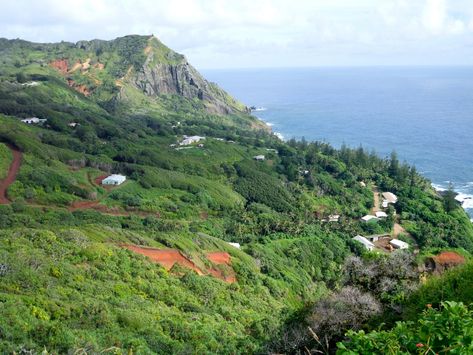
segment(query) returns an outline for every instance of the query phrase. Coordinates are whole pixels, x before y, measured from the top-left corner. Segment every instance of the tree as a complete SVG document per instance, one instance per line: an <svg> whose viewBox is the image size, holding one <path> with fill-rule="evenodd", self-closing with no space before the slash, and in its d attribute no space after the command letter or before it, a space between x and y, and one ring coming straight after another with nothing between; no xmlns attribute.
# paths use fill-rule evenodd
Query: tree
<svg viewBox="0 0 473 355"><path fill-rule="evenodd" d="M447 212L450 212L454 210L458 207L459 203L458 202L455 198L458 194L454 191L454 187L452 183L450 183L447 191L444 193L443 197L443 201L444 207Z"/></svg>
<svg viewBox="0 0 473 355"><path fill-rule="evenodd" d="M392 151L389 163L389 167L388 171L390 175L393 179L397 178L399 174L399 161L397 155L398 154L394 151Z"/></svg>

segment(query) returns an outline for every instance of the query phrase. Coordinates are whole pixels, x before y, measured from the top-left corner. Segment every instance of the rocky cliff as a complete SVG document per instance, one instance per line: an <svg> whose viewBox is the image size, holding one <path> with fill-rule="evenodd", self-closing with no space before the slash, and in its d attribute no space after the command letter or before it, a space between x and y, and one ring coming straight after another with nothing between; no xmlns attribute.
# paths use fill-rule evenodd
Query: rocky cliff
<svg viewBox="0 0 473 355"><path fill-rule="evenodd" d="M224 114L228 114L234 112L248 112L247 108L242 104L233 99L230 95L216 85L205 80L199 72L192 66L188 62L185 57L174 52L165 46L155 37L151 36L148 40L148 44L143 50L146 59L141 67L135 68L126 76L125 81L135 86L144 92L147 96L160 95L179 95L191 99L197 99L203 101L208 110L213 113Z"/></svg>

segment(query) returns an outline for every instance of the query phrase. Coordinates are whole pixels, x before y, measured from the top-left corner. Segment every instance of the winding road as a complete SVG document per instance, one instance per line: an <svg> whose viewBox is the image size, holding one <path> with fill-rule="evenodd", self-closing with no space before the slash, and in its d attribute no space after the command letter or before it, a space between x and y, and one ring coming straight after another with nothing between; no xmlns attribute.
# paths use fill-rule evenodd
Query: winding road
<svg viewBox="0 0 473 355"><path fill-rule="evenodd" d="M22 153L16 148L9 144L6 145L12 150L13 159L11 164L7 175L5 179L0 180L0 204L8 204L11 202L7 197L7 190L10 185L16 180L16 177L21 166L22 158Z"/></svg>

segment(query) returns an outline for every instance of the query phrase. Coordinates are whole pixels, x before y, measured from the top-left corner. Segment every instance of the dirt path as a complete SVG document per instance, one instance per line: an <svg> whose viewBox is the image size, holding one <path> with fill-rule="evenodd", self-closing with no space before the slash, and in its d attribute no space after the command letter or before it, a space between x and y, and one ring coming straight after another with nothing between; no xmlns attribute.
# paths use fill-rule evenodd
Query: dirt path
<svg viewBox="0 0 473 355"><path fill-rule="evenodd" d="M12 150L13 159L11 164L7 175L5 179L0 180L0 204L9 204L11 201L7 197L7 190L10 185L16 180L16 177L21 166L22 157L22 153L17 149L11 145L6 145Z"/></svg>
<svg viewBox="0 0 473 355"><path fill-rule="evenodd" d="M409 234L398 222L394 223L393 232L393 237L397 239L400 234L409 235Z"/></svg>
<svg viewBox="0 0 473 355"><path fill-rule="evenodd" d="M374 206L371 211L374 216L376 212L380 211L380 205L379 192L376 186L374 186L373 189L373 194Z"/></svg>

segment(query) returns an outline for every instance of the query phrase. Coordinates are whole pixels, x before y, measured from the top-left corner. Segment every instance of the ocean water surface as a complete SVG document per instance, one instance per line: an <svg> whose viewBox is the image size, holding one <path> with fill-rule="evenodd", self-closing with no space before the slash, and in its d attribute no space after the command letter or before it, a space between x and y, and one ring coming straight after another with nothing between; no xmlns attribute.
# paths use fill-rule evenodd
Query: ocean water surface
<svg viewBox="0 0 473 355"><path fill-rule="evenodd" d="M274 131L280 133L286 138L299 138L304 137L308 140L323 140L338 148L344 143L352 147L362 146L369 150L374 149L381 156L388 156L394 149L398 154L399 158L415 165L422 174L430 179L437 188L446 188L451 181L465 210L473 217L473 67L374 67L370 68L331 68L204 70L204 75L210 80L215 82L247 105L260 108L252 113L272 125Z"/></svg>

